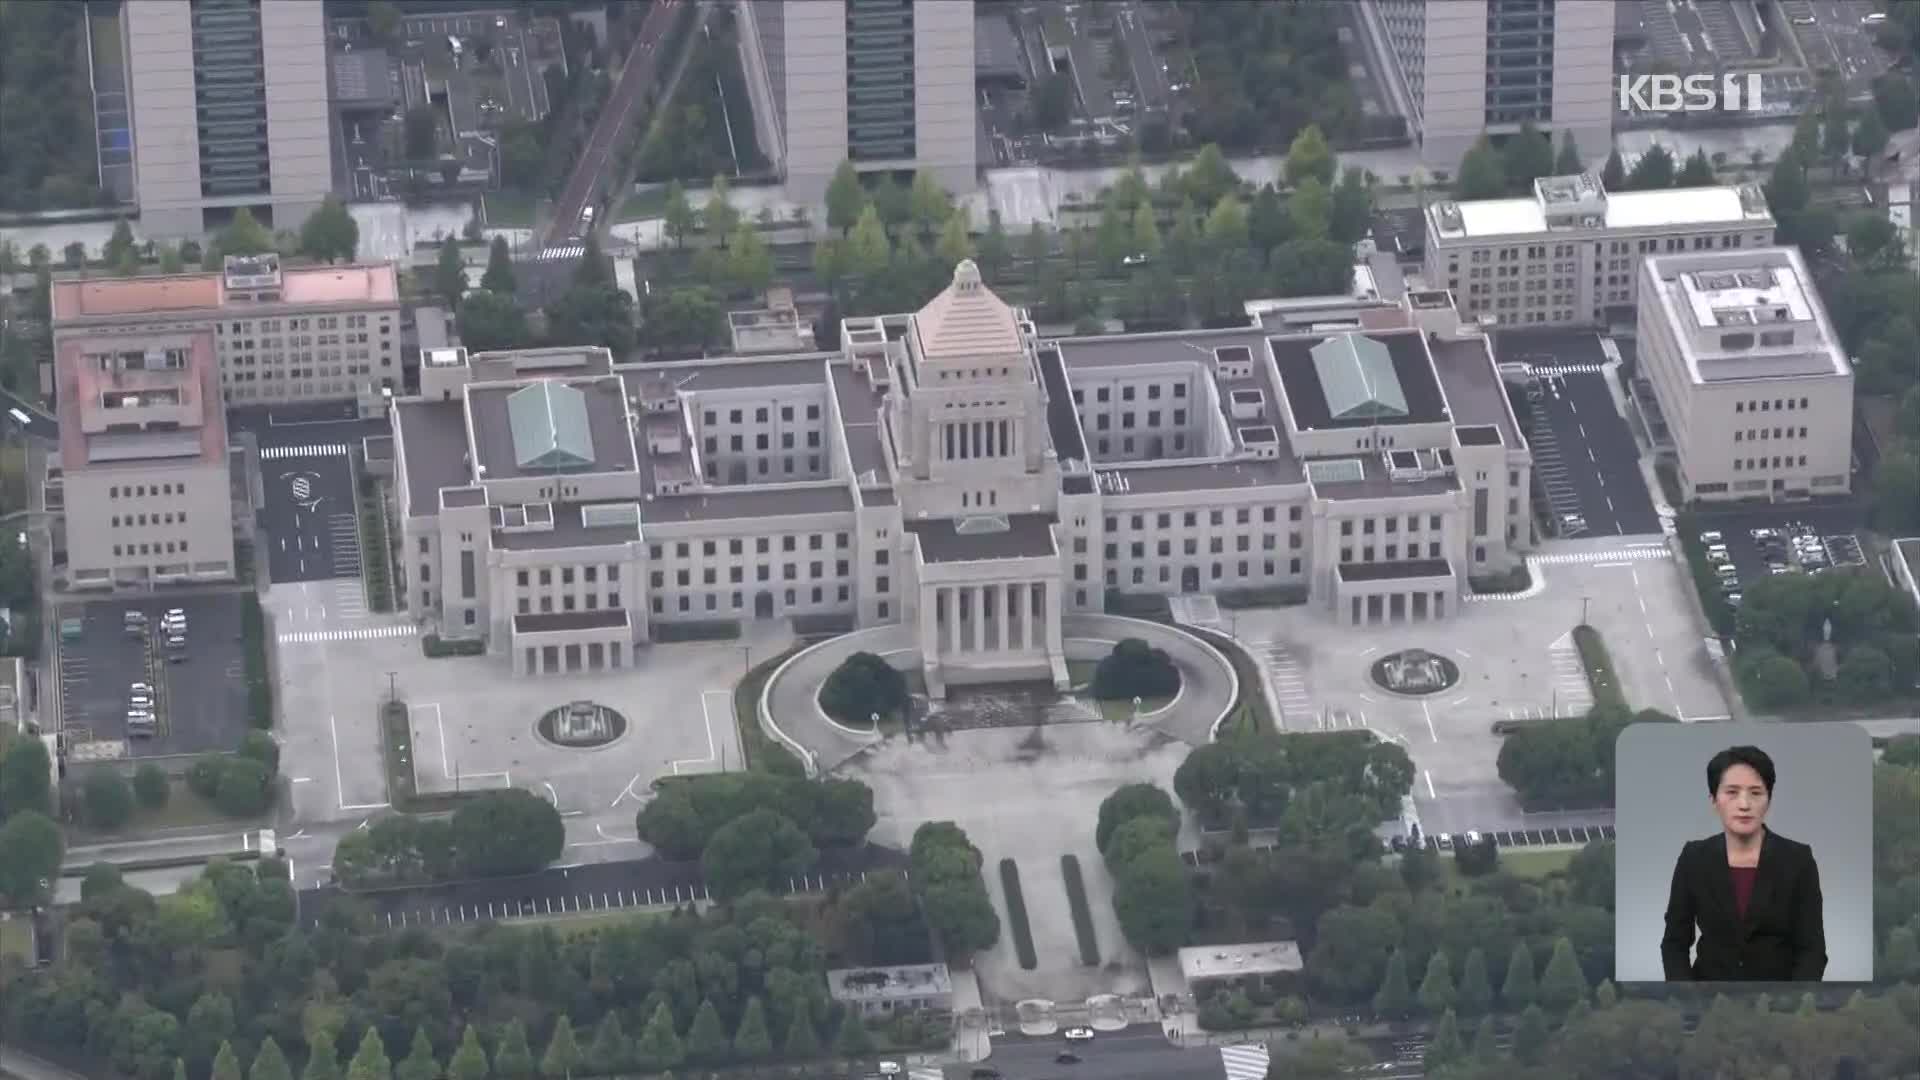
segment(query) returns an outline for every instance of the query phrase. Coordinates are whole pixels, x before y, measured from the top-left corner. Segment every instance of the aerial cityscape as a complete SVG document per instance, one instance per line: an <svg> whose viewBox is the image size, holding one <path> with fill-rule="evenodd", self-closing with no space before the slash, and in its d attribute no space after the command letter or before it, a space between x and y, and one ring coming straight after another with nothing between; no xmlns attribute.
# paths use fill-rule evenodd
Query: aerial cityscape
<svg viewBox="0 0 1920 1080"><path fill-rule="evenodd" d="M0 1080L462 1080L605 1077L963 1080L1467 1080L1920 1079L1920 2L1851 0L0 0ZM1694 941L1677 853L1727 859L1698 952L1789 937L1824 951L1791 982L1642 982L1652 946ZM1628 730L1659 742L1705 800L1615 750ZM1807 764L1856 742L1848 781Z"/></svg>

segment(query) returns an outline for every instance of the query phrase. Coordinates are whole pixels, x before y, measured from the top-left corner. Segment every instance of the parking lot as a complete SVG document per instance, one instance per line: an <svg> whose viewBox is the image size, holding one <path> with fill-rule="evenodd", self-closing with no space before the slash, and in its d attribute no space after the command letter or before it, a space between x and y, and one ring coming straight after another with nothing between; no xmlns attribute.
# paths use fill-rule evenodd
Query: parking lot
<svg viewBox="0 0 1920 1080"><path fill-rule="evenodd" d="M1563 537L1657 535L1662 530L1639 463L1639 448L1616 404L1605 373L1606 356L1596 335L1589 333L1551 332L1503 334L1497 345L1500 363L1526 363L1533 374L1526 391L1526 416L1520 417L1533 450L1541 510L1549 517L1549 534Z"/></svg>
<svg viewBox="0 0 1920 1080"><path fill-rule="evenodd" d="M359 577L361 567L353 475L347 442L262 447L259 456L265 503L258 520L267 547L270 578L276 583Z"/></svg>
<svg viewBox="0 0 1920 1080"><path fill-rule="evenodd" d="M1788 515L1776 515L1761 525L1716 521L1698 537L1711 563L1732 567L1732 574L1723 574L1723 591L1736 606L1745 589L1770 576L1793 573L1820 573L1828 569L1870 565L1855 533L1829 530L1837 523L1829 521L1824 529L1820 523Z"/></svg>
<svg viewBox="0 0 1920 1080"><path fill-rule="evenodd" d="M82 632L76 640L61 640L58 649L62 727L74 756L163 756L229 749L239 740L247 725L241 635L241 594L229 593L129 601L101 600L58 607L56 618L81 618ZM152 686L157 730L152 736L128 739L126 719L130 686L137 681ZM171 663L156 631L163 613L177 607L186 613L188 648ZM130 610L145 615L153 632L130 633L125 619ZM108 745L89 751L78 748L90 743ZM124 743L124 750L116 751L112 744Z"/></svg>
<svg viewBox="0 0 1920 1080"><path fill-rule="evenodd" d="M1794 41L1809 68L1834 70L1843 76L1851 95L1868 91L1872 80L1889 69L1888 57L1874 42L1876 28L1864 20L1878 12L1878 7L1869 0L1780 0L1778 7L1787 17Z"/></svg>

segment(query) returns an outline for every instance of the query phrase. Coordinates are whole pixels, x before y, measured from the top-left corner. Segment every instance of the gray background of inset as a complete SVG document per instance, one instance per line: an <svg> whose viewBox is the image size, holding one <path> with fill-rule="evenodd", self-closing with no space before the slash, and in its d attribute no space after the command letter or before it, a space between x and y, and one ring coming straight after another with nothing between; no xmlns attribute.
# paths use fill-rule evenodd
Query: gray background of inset
<svg viewBox="0 0 1920 1080"><path fill-rule="evenodd" d="M1715 835L1722 830L1708 797L1706 766L1713 754L1732 745L1756 745L1773 759L1777 778L1765 825L1775 833L1813 847L1822 888L1828 962L1823 982L1864 982L1872 979L1872 744L1867 731L1849 722L1806 724L1632 724L1619 735L1616 753L1616 982L1663 982L1665 978L1659 948L1675 862L1684 842Z"/></svg>

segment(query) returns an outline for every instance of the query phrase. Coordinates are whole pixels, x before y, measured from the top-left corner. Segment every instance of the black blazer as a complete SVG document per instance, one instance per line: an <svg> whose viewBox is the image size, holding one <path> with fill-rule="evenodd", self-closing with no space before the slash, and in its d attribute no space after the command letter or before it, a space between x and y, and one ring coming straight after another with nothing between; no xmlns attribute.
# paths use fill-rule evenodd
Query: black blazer
<svg viewBox="0 0 1920 1080"><path fill-rule="evenodd" d="M1821 981L1827 962L1821 892L1816 861L1810 847L1764 829L1760 857L1745 919L1738 918L1724 833L1686 843L1675 863L1661 949L1667 981ZM1690 963L1689 953L1695 944L1696 925L1699 932L1697 955Z"/></svg>

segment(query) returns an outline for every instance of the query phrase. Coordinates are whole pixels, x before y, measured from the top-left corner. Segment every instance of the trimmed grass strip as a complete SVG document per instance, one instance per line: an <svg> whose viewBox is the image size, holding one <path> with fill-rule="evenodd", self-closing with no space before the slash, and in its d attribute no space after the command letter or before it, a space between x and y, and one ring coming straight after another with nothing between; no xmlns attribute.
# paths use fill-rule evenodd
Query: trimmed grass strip
<svg viewBox="0 0 1920 1080"><path fill-rule="evenodd" d="M1100 956L1079 862L1076 855L1066 854L1061 857L1061 867L1067 892L1081 960L1084 965L1096 968L1100 963Z"/></svg>
<svg viewBox="0 0 1920 1080"><path fill-rule="evenodd" d="M1000 861L999 869L1012 929L1017 958L1022 969L1031 971L1037 968L1037 958L1016 864L1012 858Z"/></svg>
<svg viewBox="0 0 1920 1080"><path fill-rule="evenodd" d="M1573 628L1573 639L1579 653L1596 706L1627 706L1608 651L1598 631L1589 625L1582 624Z"/></svg>

